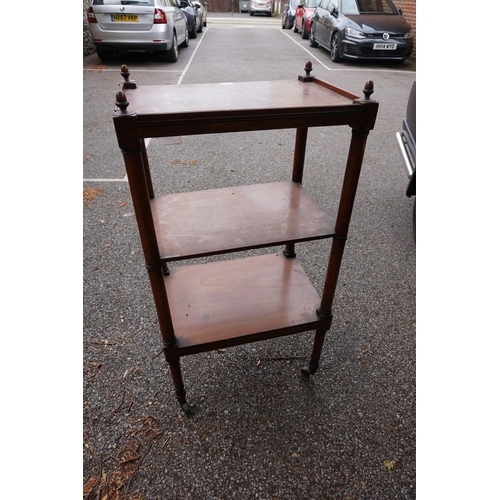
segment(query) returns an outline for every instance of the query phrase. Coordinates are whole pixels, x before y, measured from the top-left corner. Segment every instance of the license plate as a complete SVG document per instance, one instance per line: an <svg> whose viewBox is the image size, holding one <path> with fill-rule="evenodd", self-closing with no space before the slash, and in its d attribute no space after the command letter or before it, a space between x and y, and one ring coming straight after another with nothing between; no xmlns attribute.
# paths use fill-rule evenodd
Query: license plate
<svg viewBox="0 0 500 500"><path fill-rule="evenodd" d="M376 43L375 43L373 47L374 50L396 50L397 44Z"/></svg>
<svg viewBox="0 0 500 500"><path fill-rule="evenodd" d="M138 22L138 15L120 14L113 14L112 17L112 21L115 22Z"/></svg>

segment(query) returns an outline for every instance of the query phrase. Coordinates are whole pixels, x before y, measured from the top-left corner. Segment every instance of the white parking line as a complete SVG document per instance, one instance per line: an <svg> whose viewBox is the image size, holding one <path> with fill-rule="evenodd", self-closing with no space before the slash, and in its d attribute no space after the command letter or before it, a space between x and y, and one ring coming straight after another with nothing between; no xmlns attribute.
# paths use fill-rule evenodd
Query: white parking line
<svg viewBox="0 0 500 500"><path fill-rule="evenodd" d="M185 68L182 72L180 77L177 83L177 86L181 84L184 77L189 68L194 57L197 51L201 44L206 33L209 29L209 27L208 27L204 30L203 34L191 56Z"/></svg>

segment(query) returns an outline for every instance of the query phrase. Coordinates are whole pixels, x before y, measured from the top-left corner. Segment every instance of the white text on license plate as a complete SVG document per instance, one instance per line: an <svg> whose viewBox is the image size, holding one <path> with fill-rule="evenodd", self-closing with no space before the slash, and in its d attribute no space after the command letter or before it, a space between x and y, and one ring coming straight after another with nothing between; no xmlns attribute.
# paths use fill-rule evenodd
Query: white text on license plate
<svg viewBox="0 0 500 500"><path fill-rule="evenodd" d="M138 22L138 16L136 15L122 14L116 14L112 15L112 21L115 22Z"/></svg>
<svg viewBox="0 0 500 500"><path fill-rule="evenodd" d="M373 47L374 50L396 50L397 45L395 44L377 43L375 43Z"/></svg>

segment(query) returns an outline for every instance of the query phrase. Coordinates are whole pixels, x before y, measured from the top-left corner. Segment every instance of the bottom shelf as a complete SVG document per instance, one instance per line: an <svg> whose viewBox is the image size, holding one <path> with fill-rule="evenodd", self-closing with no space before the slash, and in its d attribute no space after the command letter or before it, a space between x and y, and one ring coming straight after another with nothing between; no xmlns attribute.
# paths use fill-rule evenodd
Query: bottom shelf
<svg viewBox="0 0 500 500"><path fill-rule="evenodd" d="M324 321L315 313L320 303L320 298L297 259L287 259L280 253L169 269L171 274L165 280L175 332L181 356L296 333L314 330Z"/></svg>

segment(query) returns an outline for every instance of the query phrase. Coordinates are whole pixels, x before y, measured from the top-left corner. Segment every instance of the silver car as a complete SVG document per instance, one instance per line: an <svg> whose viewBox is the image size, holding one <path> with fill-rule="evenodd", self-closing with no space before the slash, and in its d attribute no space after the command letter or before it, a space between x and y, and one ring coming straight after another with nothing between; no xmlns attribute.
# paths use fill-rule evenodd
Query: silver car
<svg viewBox="0 0 500 500"><path fill-rule="evenodd" d="M178 45L187 47L189 43L187 20L185 15L180 8L177 0L93 0L87 12L90 32L98 57L104 61L109 60L115 52L128 51L156 52L166 61L175 62L178 58Z"/></svg>
<svg viewBox="0 0 500 500"><path fill-rule="evenodd" d="M251 0L250 9L250 14L252 17L255 13L262 14L260 13L268 15L266 16L271 16L272 14L272 5L271 0Z"/></svg>

